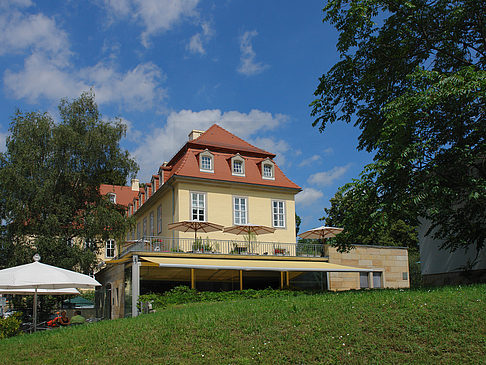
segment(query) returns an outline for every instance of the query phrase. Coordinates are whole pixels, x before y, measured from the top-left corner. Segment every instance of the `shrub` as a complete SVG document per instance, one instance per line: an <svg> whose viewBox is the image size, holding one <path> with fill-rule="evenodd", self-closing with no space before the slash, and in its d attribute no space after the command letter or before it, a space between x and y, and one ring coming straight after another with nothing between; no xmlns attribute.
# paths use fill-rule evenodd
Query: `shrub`
<svg viewBox="0 0 486 365"><path fill-rule="evenodd" d="M312 292L280 290L269 288L262 290L247 289L242 291L206 292L199 292L186 286L177 286L169 291L162 293L155 293L140 295L138 305L140 309L141 303L151 302L153 308L163 309L169 305L202 302L214 302L261 298L268 297L282 297L295 296L307 294L311 294Z"/></svg>
<svg viewBox="0 0 486 365"><path fill-rule="evenodd" d="M22 314L18 312L6 318L0 318L0 339L16 336L16 335L21 334L20 333L21 318Z"/></svg>

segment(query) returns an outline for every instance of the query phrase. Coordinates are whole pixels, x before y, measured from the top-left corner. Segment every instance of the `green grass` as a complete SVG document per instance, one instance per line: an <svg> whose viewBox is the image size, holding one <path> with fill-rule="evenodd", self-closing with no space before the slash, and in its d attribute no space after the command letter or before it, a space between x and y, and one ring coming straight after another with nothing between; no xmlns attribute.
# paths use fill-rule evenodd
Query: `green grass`
<svg viewBox="0 0 486 365"><path fill-rule="evenodd" d="M423 363L434 364L486 364L486 284L462 287L448 287L430 290L380 290L254 299L212 303L197 303L173 306L155 313L134 318L102 322L86 326L60 329L0 340L0 363L76 363L99 364L117 363L206 364L279 364L283 363L300 364L324 363L371 364Z"/></svg>

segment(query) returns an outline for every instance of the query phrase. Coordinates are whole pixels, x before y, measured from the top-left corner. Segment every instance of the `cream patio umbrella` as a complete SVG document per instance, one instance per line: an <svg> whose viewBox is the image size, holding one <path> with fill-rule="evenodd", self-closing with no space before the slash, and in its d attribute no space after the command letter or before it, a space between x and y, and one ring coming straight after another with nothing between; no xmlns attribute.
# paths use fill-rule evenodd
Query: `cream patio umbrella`
<svg viewBox="0 0 486 365"><path fill-rule="evenodd" d="M54 289L77 288L93 288L97 286L102 286L96 280L87 275L45 264L40 263L40 255L35 254L33 263L18 266L0 270L0 289L6 290L19 289L34 289L34 307L33 311L34 327L34 331L36 331L37 321L37 297L39 289Z"/></svg>
<svg viewBox="0 0 486 365"><path fill-rule="evenodd" d="M320 226L322 227L315 228L304 232L298 235L300 237L304 239L318 239L322 241L324 244L324 240L328 238L334 237L338 234L342 232L344 229L342 228L332 227Z"/></svg>
<svg viewBox="0 0 486 365"><path fill-rule="evenodd" d="M229 227L224 228L223 232L228 233L239 235L248 235L248 244L251 245L251 234L258 235L265 234L269 234L275 232L275 228L266 226L258 225L248 223L246 224L236 225Z"/></svg>
<svg viewBox="0 0 486 365"><path fill-rule="evenodd" d="M222 231L224 227L221 225L209 222L203 221L182 221L173 223L167 225L170 230L175 230L185 232L195 232L195 241L197 238L197 232L203 232L205 233L217 231Z"/></svg>
<svg viewBox="0 0 486 365"><path fill-rule="evenodd" d="M37 289L37 294L38 295L77 295L81 293L75 288L64 288L62 289ZM0 289L0 295L10 294L15 295L32 295L35 293L36 289L27 289Z"/></svg>

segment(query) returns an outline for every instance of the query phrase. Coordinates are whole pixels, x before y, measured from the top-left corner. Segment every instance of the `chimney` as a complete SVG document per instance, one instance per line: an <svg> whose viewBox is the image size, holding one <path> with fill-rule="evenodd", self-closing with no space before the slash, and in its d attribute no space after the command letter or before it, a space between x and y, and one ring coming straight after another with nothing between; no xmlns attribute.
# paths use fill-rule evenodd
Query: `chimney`
<svg viewBox="0 0 486 365"><path fill-rule="evenodd" d="M137 191L138 193L139 189L139 180L134 178L131 181L131 185L132 191Z"/></svg>
<svg viewBox="0 0 486 365"><path fill-rule="evenodd" d="M191 141L198 138L198 137L202 135L205 131L197 130L193 130L189 133L188 138L189 136L189 141Z"/></svg>

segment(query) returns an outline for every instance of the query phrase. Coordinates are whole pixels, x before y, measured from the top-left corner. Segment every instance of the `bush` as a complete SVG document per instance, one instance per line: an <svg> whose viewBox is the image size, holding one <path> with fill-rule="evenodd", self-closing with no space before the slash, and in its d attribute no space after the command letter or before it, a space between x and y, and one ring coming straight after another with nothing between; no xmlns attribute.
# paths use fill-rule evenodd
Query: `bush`
<svg viewBox="0 0 486 365"><path fill-rule="evenodd" d="M16 335L20 334L21 317L22 315L21 313L17 312L7 318L0 318L0 339L16 336Z"/></svg>
<svg viewBox="0 0 486 365"><path fill-rule="evenodd" d="M311 292L298 291L280 290L269 288L262 290L247 289L242 291L206 292L199 292L186 286L178 286L165 293L155 293L140 295L138 305L140 309L141 303L151 302L153 308L161 309L166 307L172 305L200 302L214 302L261 298L268 297L284 297L310 294Z"/></svg>

